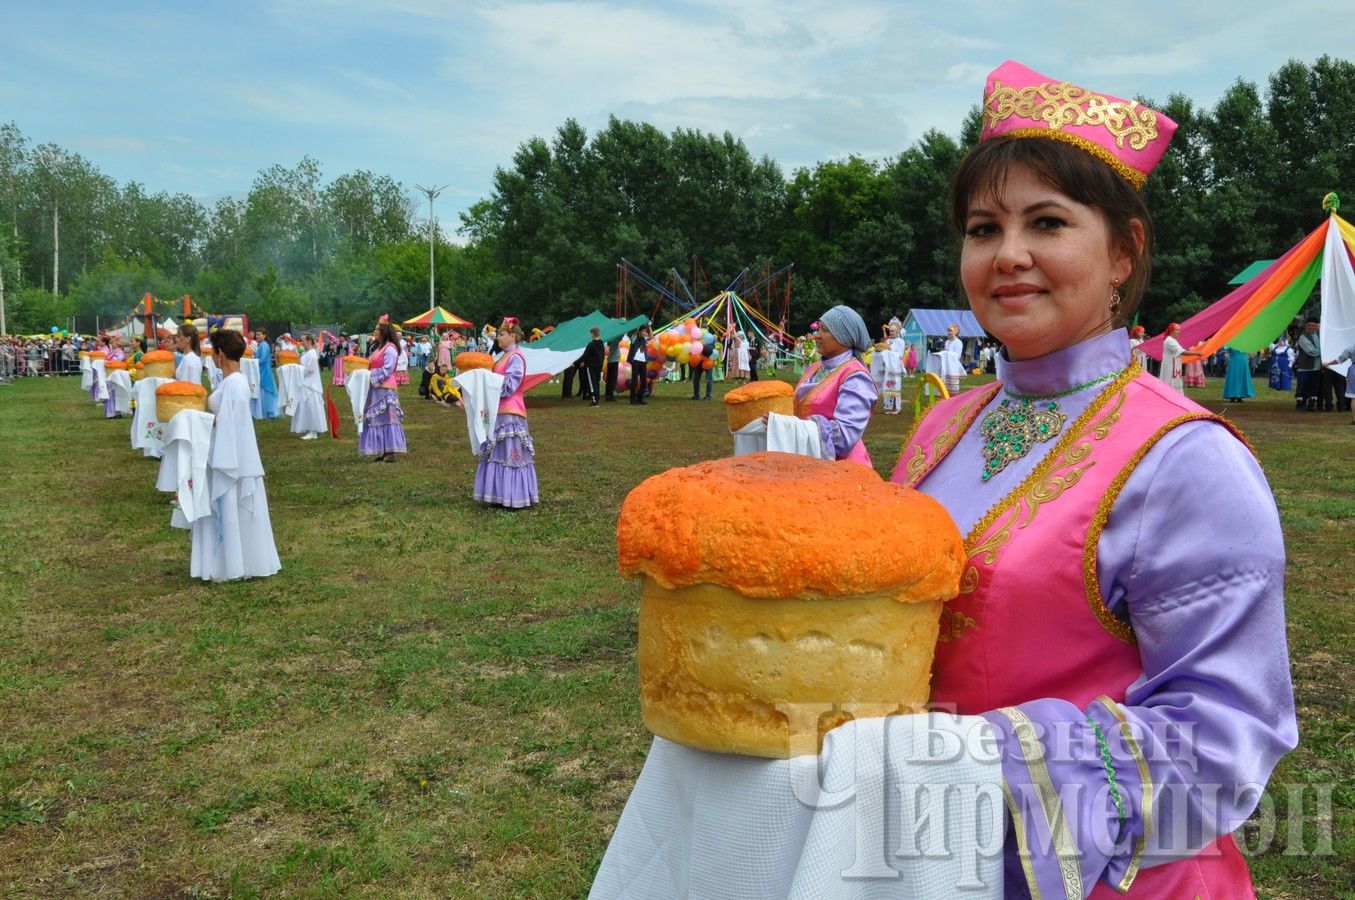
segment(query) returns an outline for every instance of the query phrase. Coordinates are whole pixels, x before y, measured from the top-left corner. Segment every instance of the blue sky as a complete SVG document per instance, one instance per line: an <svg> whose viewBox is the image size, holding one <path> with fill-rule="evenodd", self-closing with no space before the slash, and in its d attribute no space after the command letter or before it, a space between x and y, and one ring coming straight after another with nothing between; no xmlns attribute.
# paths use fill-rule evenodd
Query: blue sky
<svg viewBox="0 0 1355 900"><path fill-rule="evenodd" d="M786 169L854 153L873 159L897 154L930 127L955 133L966 110L979 100L986 73L1009 56L1049 75L1110 93L1161 98L1176 90L1209 107L1238 76L1261 83L1286 59L1355 54L1355 20L1349 0L1084 3L731 0L652 3L411 0L247 0L243 2L0 2L0 121L14 121L34 143L52 141L82 154L117 181L138 180L151 190L186 191L204 201L246 193L257 171L275 163L291 166L307 153L321 161L326 180L360 167L413 184L449 185L436 209L444 224L490 190L493 172L531 135L548 136L568 116L595 131L610 115L733 134Z"/></svg>

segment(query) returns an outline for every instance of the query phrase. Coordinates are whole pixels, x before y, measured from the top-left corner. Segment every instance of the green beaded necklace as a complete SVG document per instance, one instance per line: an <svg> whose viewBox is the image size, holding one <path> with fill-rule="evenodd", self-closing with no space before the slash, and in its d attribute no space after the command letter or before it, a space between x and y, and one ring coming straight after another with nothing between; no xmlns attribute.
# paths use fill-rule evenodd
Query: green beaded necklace
<svg viewBox="0 0 1355 900"><path fill-rule="evenodd" d="M1120 369L1056 393L1035 395L1023 395L1003 389L1004 397L997 407L985 414L980 424L980 435L983 441L984 468L980 478L985 481L1002 471L1008 464L1027 455L1034 444L1046 442L1058 436L1067 421L1068 416L1058 410L1057 399L1073 394L1118 377L1124 370Z"/></svg>

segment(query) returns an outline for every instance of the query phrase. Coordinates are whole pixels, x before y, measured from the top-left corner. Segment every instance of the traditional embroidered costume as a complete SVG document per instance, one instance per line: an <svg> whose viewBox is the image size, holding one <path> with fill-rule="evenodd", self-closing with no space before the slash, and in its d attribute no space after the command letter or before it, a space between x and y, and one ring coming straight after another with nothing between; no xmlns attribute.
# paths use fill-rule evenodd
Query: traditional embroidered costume
<svg viewBox="0 0 1355 900"><path fill-rule="evenodd" d="M404 385L409 383L408 369L409 365L409 355L407 343L402 337L399 342L400 347L395 370L395 381L397 386Z"/></svg>
<svg viewBox="0 0 1355 900"><path fill-rule="evenodd" d="M117 391L109 379L107 369L105 368L103 381L105 394L104 405L105 418L118 418L122 414L118 411L117 398ZM125 362L126 356L125 352L120 346L110 345L105 361L105 367L108 362Z"/></svg>
<svg viewBox="0 0 1355 900"><path fill-rule="evenodd" d="M871 346L870 337L860 316L848 307L839 305L828 310L820 321L820 327L825 328L841 345L850 348L830 358L814 362L807 366L795 389L795 413L798 418L814 421L819 427L825 459L848 459L869 466L871 462L862 439L878 394L869 370L856 354L863 352Z"/></svg>
<svg viewBox="0 0 1355 900"><path fill-rule="evenodd" d="M523 508L533 506L539 501L537 476L534 465L534 448L528 426L523 385L527 362L521 351L514 345L503 353L495 363L493 371L504 378L493 435L482 444L474 483L473 496L475 500L509 508Z"/></svg>
<svg viewBox="0 0 1355 900"><path fill-rule="evenodd" d="M406 439L403 429L403 411L400 404L394 374L399 352L394 344L385 343L368 358L371 383L363 414L363 428L358 444L359 454L378 456L389 453L407 453Z"/></svg>
<svg viewBox="0 0 1355 900"><path fill-rule="evenodd" d="M1269 385L1271 389L1288 392L1292 389L1292 376L1290 360L1290 349L1286 340L1282 336L1271 348L1269 375Z"/></svg>
<svg viewBox="0 0 1355 900"><path fill-rule="evenodd" d="M1202 361L1197 358L1185 364L1184 370L1183 381L1185 387L1202 388L1206 386L1206 378Z"/></svg>
<svg viewBox="0 0 1355 900"><path fill-rule="evenodd" d="M1117 330L1020 363L999 355L997 384L940 402L927 412L905 444L891 480L920 489L944 503L965 537L969 558L958 596L944 612L932 679L935 701L985 718L997 733L1012 827L1006 846L1006 896L1190 898L1251 898L1248 866L1229 834L1246 819L1278 759L1298 742L1284 631L1284 548L1273 496L1249 449L1229 425L1180 395L1179 343L1168 337L1161 382L1133 364L1125 330ZM1098 95L1008 63L989 76L983 139L1002 132L1068 141L1105 162L1138 187L1164 151L1175 124L1138 104ZM1215 504L1230 510L1227 540L1201 542L1194 537L1213 528ZM1163 503L1186 488L1210 504ZM1142 142L1116 142L1117 128L1144 135ZM1045 108L1062 110L1057 119L1041 115Z"/></svg>

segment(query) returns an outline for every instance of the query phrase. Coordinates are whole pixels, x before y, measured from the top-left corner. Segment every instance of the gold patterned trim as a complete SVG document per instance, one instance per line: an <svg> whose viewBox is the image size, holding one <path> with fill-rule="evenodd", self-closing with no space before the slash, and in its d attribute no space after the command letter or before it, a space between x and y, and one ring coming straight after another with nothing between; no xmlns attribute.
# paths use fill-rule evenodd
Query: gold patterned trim
<svg viewBox="0 0 1355 900"><path fill-rule="evenodd" d="M908 486L915 486L926 469L926 457L920 444L914 446L914 454L908 463L905 472ZM899 458L902 459L902 450Z"/></svg>
<svg viewBox="0 0 1355 900"><path fill-rule="evenodd" d="M1141 780L1141 799L1139 813L1143 824L1142 833L1136 843L1127 870L1115 890L1122 894L1128 892L1140 868L1145 848L1153 829L1153 785L1150 771L1140 746L1134 736L1127 720L1117 703L1103 694L1096 699L1118 720L1120 734L1135 761Z"/></svg>
<svg viewBox="0 0 1355 900"><path fill-rule="evenodd" d="M1071 133L1043 128L1018 128L1003 133L1020 138L1034 137L1051 139L1061 141L1076 147L1092 155L1113 169L1137 189L1141 189L1148 177L1147 173L1135 169L1095 142Z"/></svg>
<svg viewBox="0 0 1355 900"><path fill-rule="evenodd" d="M1195 413L1174 418L1156 432L1140 446L1112 481L1097 507L1091 521L1084 544L1083 561L1083 579L1088 605L1095 618L1109 634L1129 645L1137 646L1137 639L1132 628L1113 614L1106 605L1100 586L1097 571L1097 555L1100 536L1108 520L1110 512L1128 479L1152 447L1171 430L1187 421L1216 417L1207 413Z"/></svg>
<svg viewBox="0 0 1355 900"><path fill-rule="evenodd" d="M1013 117L1042 121L1052 130L1067 127L1102 127L1115 139L1117 147L1124 148L1126 141L1133 150L1141 150L1158 137L1156 112L1133 101L1117 100L1065 81L1044 83L1017 88L996 82L984 102L984 130L990 130L1003 120Z"/></svg>
<svg viewBox="0 0 1355 900"><path fill-rule="evenodd" d="M1033 723L1019 707L1003 707L997 711L1005 716L1011 723L1033 786L1042 808L1052 840L1053 849L1058 862L1066 897L1081 899L1084 895L1078 850L1069 830L1067 819L1060 806L1059 798L1044 760L1045 753Z"/></svg>
<svg viewBox="0 0 1355 900"><path fill-rule="evenodd" d="M1026 881L1032 900L1042 900L1036 876L1032 865L1027 834L1025 828L1024 815L1009 786L1004 779L1003 784L1003 790L1008 810L1012 818L1018 849L1018 856L1026 877Z"/></svg>
<svg viewBox="0 0 1355 900"><path fill-rule="evenodd" d="M1002 387L999 381L987 387L974 389L972 397L958 407L955 414L945 423L933 442L931 458L927 458L920 445L915 446L914 453L906 467L907 487L914 487L933 469L967 431L977 418L978 414L992 399ZM914 422L902 445L896 468L924 419L938 408L934 405Z"/></svg>
<svg viewBox="0 0 1355 900"><path fill-rule="evenodd" d="M901 444L899 454L896 460L895 469L902 463L904 453L908 448L921 425L932 412L936 409L938 404L933 404L922 411L921 415L917 416L911 424ZM914 465L922 454L920 445L915 447L914 459L909 462L908 473L910 477L910 485L912 470ZM921 462L925 468L925 459Z"/></svg>
<svg viewBox="0 0 1355 900"><path fill-rule="evenodd" d="M1176 427L1187 422L1199 420L1213 420L1227 428L1255 454L1246 438L1230 422L1206 411L1181 415L1170 420L1143 443L1111 482L1097 507L1088 530L1083 553L1083 581L1089 607L1094 616L1108 633L1130 646L1137 646L1137 639L1131 627L1113 614L1106 605L1097 574L1097 552L1099 540L1114 505L1127 481L1141 461L1159 440Z"/></svg>
<svg viewBox="0 0 1355 900"><path fill-rule="evenodd" d="M953 639L957 640L969 630L977 627L976 621L971 617L957 610L947 607L943 608L937 640L940 643L946 643Z"/></svg>
<svg viewBox="0 0 1355 900"><path fill-rule="evenodd" d="M1051 502L1065 489L1076 482L1085 466L1060 476L1050 477L1057 467L1068 468L1085 459L1090 452L1089 436L1103 439L1119 416L1119 410L1125 401L1124 390L1143 370L1136 364L1131 364L1092 401L1049 453L1023 481L990 509L972 528L964 541L971 559L981 549L986 551L988 564L995 561L997 551L1009 538L1016 516L989 539L979 542L1000 519L1020 504L1023 499L1031 502L1031 518L1039 505ZM1096 420L1113 398L1117 403L1103 419Z"/></svg>

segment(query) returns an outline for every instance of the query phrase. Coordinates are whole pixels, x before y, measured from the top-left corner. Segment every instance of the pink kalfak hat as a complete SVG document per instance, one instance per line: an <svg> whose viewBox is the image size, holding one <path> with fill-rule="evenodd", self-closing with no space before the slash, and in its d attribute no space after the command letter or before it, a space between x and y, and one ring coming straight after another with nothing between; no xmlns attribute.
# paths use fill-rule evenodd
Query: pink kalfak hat
<svg viewBox="0 0 1355 900"><path fill-rule="evenodd" d="M989 75L984 96L981 141L1004 134L1060 140L1084 150L1112 167L1135 187L1140 189L1166 149L1178 125L1165 115L1133 101L1102 94L1065 82L1056 81L1009 59Z"/></svg>

